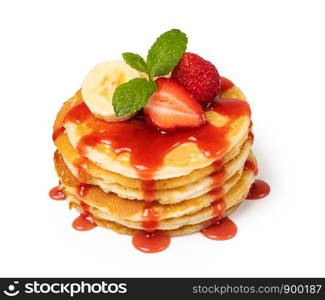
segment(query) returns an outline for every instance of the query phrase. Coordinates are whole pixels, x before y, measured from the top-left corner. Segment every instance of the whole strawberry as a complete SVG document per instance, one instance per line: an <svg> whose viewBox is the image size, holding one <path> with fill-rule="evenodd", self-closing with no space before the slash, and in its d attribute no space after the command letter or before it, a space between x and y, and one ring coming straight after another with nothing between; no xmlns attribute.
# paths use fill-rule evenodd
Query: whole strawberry
<svg viewBox="0 0 325 300"><path fill-rule="evenodd" d="M185 87L201 104L205 105L210 101L214 99L219 92L220 86L220 77L218 71L214 65L196 54L187 52L183 56L179 63L173 71L171 77Z"/></svg>

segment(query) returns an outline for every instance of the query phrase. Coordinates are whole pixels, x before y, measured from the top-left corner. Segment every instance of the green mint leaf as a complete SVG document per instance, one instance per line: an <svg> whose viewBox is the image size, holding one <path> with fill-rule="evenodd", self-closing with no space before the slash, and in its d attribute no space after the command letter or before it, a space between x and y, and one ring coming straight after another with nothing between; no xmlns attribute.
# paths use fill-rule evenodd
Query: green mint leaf
<svg viewBox="0 0 325 300"><path fill-rule="evenodd" d="M146 72L146 65L145 60L139 55L134 53L128 52L126 52L122 54L124 60L128 65L137 70L141 72Z"/></svg>
<svg viewBox="0 0 325 300"><path fill-rule="evenodd" d="M118 117L131 114L136 112L143 108L147 103L149 98L157 88L156 83L152 81L148 81L144 78L136 78L118 86L115 91L113 97L112 102L115 114Z"/></svg>
<svg viewBox="0 0 325 300"><path fill-rule="evenodd" d="M152 46L148 53L147 60L147 69L149 77L152 78L159 76L163 76L169 74L176 66L183 55L186 49L187 45L187 38L184 33L177 29L173 29L164 33L160 36L158 38Z"/></svg>

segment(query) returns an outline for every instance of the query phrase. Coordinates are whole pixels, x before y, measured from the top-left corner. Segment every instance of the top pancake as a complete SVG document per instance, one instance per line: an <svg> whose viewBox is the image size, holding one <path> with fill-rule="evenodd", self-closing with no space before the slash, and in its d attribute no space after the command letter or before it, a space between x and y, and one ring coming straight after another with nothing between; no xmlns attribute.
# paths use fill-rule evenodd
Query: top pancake
<svg viewBox="0 0 325 300"><path fill-rule="evenodd" d="M103 169L112 172L131 178L149 179L153 179L157 180L178 177L186 175L197 169L203 168L210 165L216 160L222 158L246 137L250 123L250 114L243 114L229 115L229 110L221 105L217 110L208 110L205 112L207 124L189 132L184 131L176 134L181 134L183 139L181 143L173 144L154 171L150 174L150 178L144 178L142 170L148 166L140 164L136 165L134 162L134 153L127 150L128 142L126 138L126 146L119 144L119 149L117 149L105 141L104 142L84 147L82 154ZM134 120L117 123L108 123L98 120L93 116L89 115L86 121L78 122L71 122L71 118L67 118L64 123L64 118L71 108L83 102L80 91L75 96L66 102L58 114L54 127L54 131L64 125L69 141L74 149L80 149L77 144L95 130L92 124L95 124L111 135L110 128L114 128L118 126L128 131L128 126L137 127L137 122L141 123L138 131L139 135L149 132L149 137L151 137L151 130L157 130L152 128L143 127L141 121ZM163 133L155 134L153 136L157 140L150 138L141 140L136 136L131 137L137 142L137 152L144 154L145 159L155 161L155 155L161 155L161 151L154 149L161 146L163 147L169 142L168 139L175 133L161 134ZM227 98L240 99L245 101L245 97L239 88L233 87L219 97L223 99ZM200 139L204 139L205 144L213 145L220 144L219 147L213 146L214 153L209 152L210 148L204 145L200 147ZM120 139L124 131L120 131L118 136L113 138L113 143ZM219 130L215 136L206 136L215 129Z"/></svg>

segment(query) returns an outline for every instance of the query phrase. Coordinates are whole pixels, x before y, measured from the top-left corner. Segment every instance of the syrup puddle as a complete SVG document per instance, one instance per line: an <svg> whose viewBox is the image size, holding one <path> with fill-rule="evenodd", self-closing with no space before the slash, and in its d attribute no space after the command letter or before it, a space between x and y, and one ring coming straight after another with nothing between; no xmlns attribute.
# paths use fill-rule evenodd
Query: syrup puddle
<svg viewBox="0 0 325 300"><path fill-rule="evenodd" d="M52 188L49 192L49 197L54 200L65 200L66 198L65 194L63 192L59 187L60 186L56 186Z"/></svg>
<svg viewBox="0 0 325 300"><path fill-rule="evenodd" d="M268 183L262 180L256 180L252 185L246 199L251 200L255 200L263 198L267 196L270 192L270 187Z"/></svg>
<svg viewBox="0 0 325 300"><path fill-rule="evenodd" d="M210 239L217 240L227 240L232 238L236 235L237 231L237 227L235 223L227 217L224 218L213 223L201 231L202 234L206 237Z"/></svg>
<svg viewBox="0 0 325 300"><path fill-rule="evenodd" d="M148 232L144 231L141 231L133 235L132 239L132 243L135 248L140 251L146 253L155 253L160 252L166 249L170 244L171 239L169 235L162 233L159 231Z"/></svg>

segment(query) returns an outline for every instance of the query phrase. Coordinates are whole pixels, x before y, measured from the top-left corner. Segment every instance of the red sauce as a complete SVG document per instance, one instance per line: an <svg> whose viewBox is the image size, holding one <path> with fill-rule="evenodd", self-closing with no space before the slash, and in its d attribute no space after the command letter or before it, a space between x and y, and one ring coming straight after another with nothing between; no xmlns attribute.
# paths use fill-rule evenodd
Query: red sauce
<svg viewBox="0 0 325 300"><path fill-rule="evenodd" d="M213 217L218 217L224 213L226 208L225 202L224 202L223 198L220 198L216 200L211 204L211 206L213 209Z"/></svg>
<svg viewBox="0 0 325 300"><path fill-rule="evenodd" d="M89 217L90 213L90 206L86 203L82 201L80 202L80 206L82 209L84 214L87 214Z"/></svg>
<svg viewBox="0 0 325 300"><path fill-rule="evenodd" d="M87 195L87 194L89 190L89 185L84 183L79 183L79 184L76 189L76 191L78 195L78 196L83 197L86 195Z"/></svg>
<svg viewBox="0 0 325 300"><path fill-rule="evenodd" d="M252 144L254 141L254 135L252 130L253 124L252 119L250 122L249 129L248 138L251 142Z"/></svg>
<svg viewBox="0 0 325 300"><path fill-rule="evenodd" d="M66 115L65 115L63 123L70 122L79 124L84 122L88 119L91 114L90 110L84 102L81 103L76 105L72 107Z"/></svg>
<svg viewBox="0 0 325 300"><path fill-rule="evenodd" d="M242 100L230 99L217 99L215 103L210 105L209 109L228 116L230 120L222 127L216 127L209 123L207 123L198 128L183 129L171 132L162 132L151 126L143 120L138 120L110 123L97 119L92 115L85 103L81 103L73 107L67 114L65 118L65 122L69 121L78 123L87 122L87 125L92 129L91 133L81 138L77 146L79 153L84 156L87 152L87 147L96 145L100 143L110 145L114 150L116 154L125 153L130 153L131 157L131 162L143 180L151 180L158 169L162 164L165 157L169 152L182 143L194 142L207 157L217 159L222 157L228 149L228 144L226 136L229 130L229 127L235 118L244 115L250 115L250 109L248 103Z"/></svg>
<svg viewBox="0 0 325 300"><path fill-rule="evenodd" d="M224 212L226 207L224 201L222 197L224 195L224 191L222 186L218 186L209 192L209 196L210 194L214 199L214 201L210 205L213 211L213 217L211 220L211 222L215 222Z"/></svg>
<svg viewBox="0 0 325 300"><path fill-rule="evenodd" d="M251 129L250 131L249 129L248 138L251 142L252 144L254 141L254 134Z"/></svg>
<svg viewBox="0 0 325 300"><path fill-rule="evenodd" d="M73 221L72 226L75 230L82 231L88 231L98 226L95 223L90 220L91 214L89 211L89 207L86 203L82 202L81 201L80 205L83 210L83 214L82 212L79 217L78 217Z"/></svg>
<svg viewBox="0 0 325 300"><path fill-rule="evenodd" d="M155 199L155 184L154 180L146 180L141 182L143 191L145 204L142 216L142 225L144 230L148 232L152 232L152 231L156 230L159 223L159 215L156 211L152 203Z"/></svg>
<svg viewBox="0 0 325 300"><path fill-rule="evenodd" d="M270 192L270 186L265 181L261 180L256 180L252 185L246 199L253 200L260 199L266 197Z"/></svg>
<svg viewBox="0 0 325 300"><path fill-rule="evenodd" d="M256 176L258 173L258 169L257 164L255 160L247 159L249 160L246 160L244 168L246 170L253 172L254 175Z"/></svg>
<svg viewBox="0 0 325 300"><path fill-rule="evenodd" d="M165 250L170 244L170 236L159 231L149 232L140 231L133 236L132 241L133 244L136 249L146 253L156 253Z"/></svg>
<svg viewBox="0 0 325 300"><path fill-rule="evenodd" d="M220 170L211 174L211 178L212 178L214 183L213 184L214 187L217 187L223 185L224 181L225 183L226 177L226 173L223 167L222 170Z"/></svg>
<svg viewBox="0 0 325 300"><path fill-rule="evenodd" d="M88 159L84 157L81 157L77 159L73 162L73 165L77 168L78 172L77 174L79 182L86 183L87 179L87 175L86 171L88 167Z"/></svg>
<svg viewBox="0 0 325 300"><path fill-rule="evenodd" d="M227 217L224 218L210 225L201 231L202 234L207 237L214 240L227 240L235 236L237 232L237 228L236 224Z"/></svg>
<svg viewBox="0 0 325 300"><path fill-rule="evenodd" d="M223 187L219 186L215 188L208 193L216 200L218 200L223 196L224 192Z"/></svg>
<svg viewBox="0 0 325 300"><path fill-rule="evenodd" d="M92 229L96 227L97 227L97 225L91 221L85 216L82 214L74 220L72 224L72 226L75 230L82 231L87 231Z"/></svg>
<svg viewBox="0 0 325 300"><path fill-rule="evenodd" d="M159 215L156 211L153 205L149 202L150 203L145 203L145 204L142 216L142 226L145 231L150 232L156 230L159 223Z"/></svg>
<svg viewBox="0 0 325 300"><path fill-rule="evenodd" d="M214 161L213 165L214 169L214 172L218 172L223 170L224 168L224 159L222 158L220 159L216 159L218 160Z"/></svg>
<svg viewBox="0 0 325 300"><path fill-rule="evenodd" d="M144 201L147 202L151 202L155 200L155 184L154 180L145 180L141 181L142 188L144 196Z"/></svg>
<svg viewBox="0 0 325 300"><path fill-rule="evenodd" d="M52 188L49 193L49 197L54 200L65 200L66 198L65 194L64 193L59 187L60 186L55 186L57 187Z"/></svg>
<svg viewBox="0 0 325 300"><path fill-rule="evenodd" d="M247 115L250 116L251 114L250 108L248 102L246 101L235 99L224 99L218 98L215 102L210 108L212 110L219 113L219 114L227 116L231 119L236 118ZM228 128L227 124L226 126L222 127L224 128L225 127Z"/></svg>
<svg viewBox="0 0 325 300"><path fill-rule="evenodd" d="M63 126L61 127L60 127L53 131L52 138L54 142L60 135L61 135L65 132L65 128Z"/></svg>
<svg viewBox="0 0 325 300"><path fill-rule="evenodd" d="M220 93L222 93L229 89L230 88L234 87L234 83L228 79L224 77L220 77Z"/></svg>

